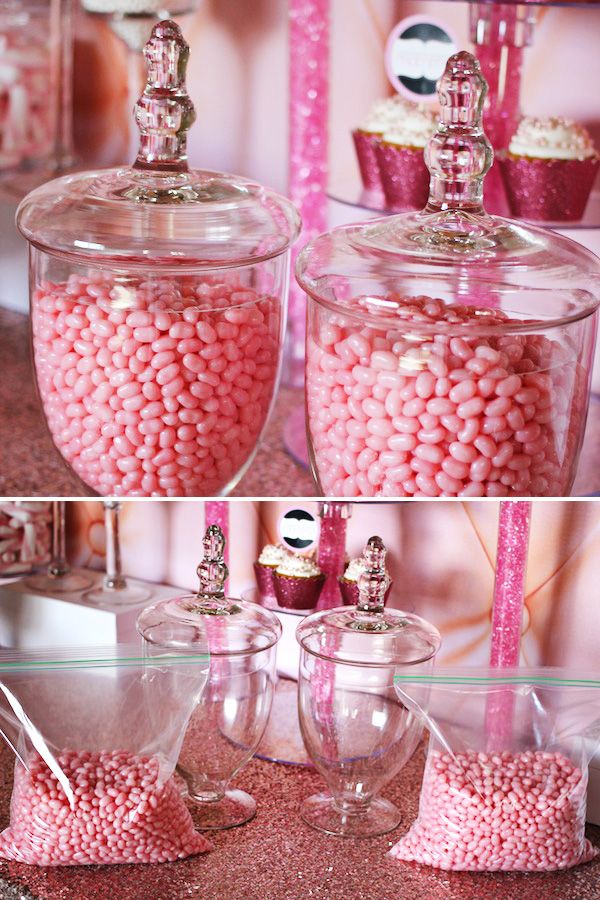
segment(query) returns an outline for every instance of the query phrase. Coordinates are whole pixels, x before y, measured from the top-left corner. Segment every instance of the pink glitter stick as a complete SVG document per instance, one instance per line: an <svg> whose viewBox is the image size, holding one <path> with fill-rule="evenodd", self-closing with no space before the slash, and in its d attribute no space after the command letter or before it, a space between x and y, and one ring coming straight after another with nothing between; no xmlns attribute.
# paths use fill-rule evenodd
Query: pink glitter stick
<svg viewBox="0 0 600 900"><path fill-rule="evenodd" d="M292 250L292 270L289 303L289 322L287 382L296 385L302 384L304 353L306 306L304 293L297 285L293 274L297 255L304 245L326 229L327 219L328 92L329 70L329 15L330 0L289 0L289 36L290 58L289 95L289 196L301 213L303 228L301 239Z"/></svg>
<svg viewBox="0 0 600 900"><path fill-rule="evenodd" d="M491 666L505 668L518 666L519 662L525 584L531 509L531 502L525 501L501 502L500 511L495 584L493 606L491 655L490 662Z"/></svg>
<svg viewBox="0 0 600 900"><path fill-rule="evenodd" d="M351 514L351 505L347 503L335 502L323 502L320 509L321 523L318 553L318 566L326 576L326 581L319 598L317 609L329 609L340 605L344 602L341 597L338 580L344 569L347 520Z"/></svg>
<svg viewBox="0 0 600 900"><path fill-rule="evenodd" d="M500 504L499 525L492 619L492 630L490 664L492 668L511 668L519 666L530 523L531 511L531 501L505 501ZM486 728L488 739L488 749L506 749L511 736L514 705L514 696L510 690L491 693L486 712Z"/></svg>

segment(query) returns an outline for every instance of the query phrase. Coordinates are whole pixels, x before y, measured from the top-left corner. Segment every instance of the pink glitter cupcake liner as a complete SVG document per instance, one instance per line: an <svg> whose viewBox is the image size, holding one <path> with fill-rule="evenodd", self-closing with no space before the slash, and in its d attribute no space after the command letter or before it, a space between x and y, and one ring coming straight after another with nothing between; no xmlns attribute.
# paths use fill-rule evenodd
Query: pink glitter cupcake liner
<svg viewBox="0 0 600 900"><path fill-rule="evenodd" d="M360 130L355 130L352 133L361 176L364 188L367 190L374 190L381 191L383 188L377 151L381 139L379 135L365 132Z"/></svg>
<svg viewBox="0 0 600 900"><path fill-rule="evenodd" d="M391 210L404 210L421 209L426 205L429 194L429 186L430 176L424 161L423 150L401 147L381 142L376 148L381 176L382 185L387 205Z"/></svg>
<svg viewBox="0 0 600 900"><path fill-rule="evenodd" d="M276 567L263 565L257 562L253 564L258 589L262 599L277 601L275 586L275 580L274 576Z"/></svg>
<svg viewBox="0 0 600 900"><path fill-rule="evenodd" d="M558 221L575 221L582 218L594 183L600 162L599 157L581 160L552 160L504 157L499 162L512 215L531 220Z"/></svg>
<svg viewBox="0 0 600 900"><path fill-rule="evenodd" d="M278 603L281 607L291 609L314 609L317 605L318 600L326 579L324 574L308 577L299 577L274 574L275 591Z"/></svg>
<svg viewBox="0 0 600 900"><path fill-rule="evenodd" d="M355 606L358 600L359 594L358 583L346 579L342 576L337 579L341 590L340 591L344 605ZM388 601L393 582L391 582L384 596L384 605Z"/></svg>

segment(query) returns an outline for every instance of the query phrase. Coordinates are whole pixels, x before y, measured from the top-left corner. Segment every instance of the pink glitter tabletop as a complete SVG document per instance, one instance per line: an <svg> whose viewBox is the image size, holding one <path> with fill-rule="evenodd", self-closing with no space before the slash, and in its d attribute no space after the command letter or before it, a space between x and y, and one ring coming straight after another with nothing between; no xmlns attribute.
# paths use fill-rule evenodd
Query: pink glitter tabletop
<svg viewBox="0 0 600 900"><path fill-rule="evenodd" d="M413 864L390 861L385 854L406 831L416 814L423 762L423 752L418 752L403 772L383 793L401 808L404 815L401 825L388 835L368 840L352 840L323 836L302 823L297 813L302 800L323 787L320 777L311 769L254 761L246 767L235 784L252 793L259 803L256 819L241 828L210 834L216 849L204 856L165 865L86 866L63 869L40 869L14 863L0 865L0 897L18 900L180 900L187 897L202 900L400 900L578 900L597 900L600 896L600 860L565 872L535 875L518 874L442 873ZM7 823L13 766L10 754L3 746L0 750L0 826ZM589 827L588 836L595 846L600 845L600 828Z"/></svg>

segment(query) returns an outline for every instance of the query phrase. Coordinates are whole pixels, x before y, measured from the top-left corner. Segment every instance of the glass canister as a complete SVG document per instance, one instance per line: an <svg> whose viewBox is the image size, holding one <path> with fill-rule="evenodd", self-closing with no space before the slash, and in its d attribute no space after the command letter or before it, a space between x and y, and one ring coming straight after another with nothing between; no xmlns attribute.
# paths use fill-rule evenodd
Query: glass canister
<svg viewBox="0 0 600 900"><path fill-rule="evenodd" d="M71 78L72 56L71 0L0 0L0 180L4 191L12 195L23 189L24 178L49 177L69 161L71 145Z"/></svg>
<svg viewBox="0 0 600 900"><path fill-rule="evenodd" d="M176 768L186 783L189 799L196 805L201 829L222 829L242 824L254 816L257 807L254 799L244 791L228 788L229 782L253 756L265 731L271 708L275 677L276 644L281 635L281 625L273 613L256 604L225 597L223 586L229 572L223 560L225 540L220 527L211 524L204 537L204 558L198 568L200 583L198 593L169 599L148 607L139 616L137 626L149 653L173 650L193 651L197 640L207 641L210 654L209 684L190 719Z"/></svg>
<svg viewBox="0 0 600 900"><path fill-rule="evenodd" d="M17 225L30 244L31 314L36 378L48 426L60 453L91 491L106 496L209 496L227 493L250 463L269 414L278 383L285 319L290 245L298 233L299 220L292 203L255 183L238 177L187 168L186 133L195 115L183 81L189 50L176 23L167 21L157 24L145 49L149 81L135 111L141 134L139 154L133 167L75 174L52 181L29 194L18 209Z"/></svg>
<svg viewBox="0 0 600 900"><path fill-rule="evenodd" d="M298 257L297 278L309 296L306 365L306 401L311 461L320 489L327 496L415 496L484 497L568 495L573 484L588 408L591 364L600 291L600 261L585 248L555 233L486 214L483 206L483 178L492 163L492 151L480 124L486 86L476 59L465 51L451 57L438 86L442 120L424 155L431 174L429 202L423 211L338 228L315 239Z"/></svg>
<svg viewBox="0 0 600 900"><path fill-rule="evenodd" d="M298 691L300 727L307 751L330 791L308 798L302 805L301 816L309 825L331 834L358 837L374 836L392 830L401 820L401 813L392 803L378 796L381 791L410 759L422 734L422 728L416 716L400 702L394 688L394 674L399 666L414 666L425 672L429 672L441 642L439 632L422 618L398 610L384 609L384 597L390 581L385 571L386 551L381 538L374 536L368 542L364 552L366 568L359 578L359 598L355 608L345 606L312 614L299 625L296 634L301 649Z"/></svg>

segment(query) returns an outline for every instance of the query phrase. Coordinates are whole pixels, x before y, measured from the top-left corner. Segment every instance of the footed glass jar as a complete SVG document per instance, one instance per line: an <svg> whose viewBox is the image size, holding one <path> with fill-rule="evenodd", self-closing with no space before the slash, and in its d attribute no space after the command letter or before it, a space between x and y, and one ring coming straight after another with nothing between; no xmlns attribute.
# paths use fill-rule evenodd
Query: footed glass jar
<svg viewBox="0 0 600 900"><path fill-rule="evenodd" d="M257 604L226 597L223 588L228 572L223 557L225 542L221 528L211 524L204 537L204 558L198 568L200 583L198 593L165 600L145 609L138 618L137 627L145 642L146 652L152 655L166 651L194 652L196 643L207 641L210 654L209 686L190 717L176 769L185 781L190 801L196 805L197 819L202 829L222 829L242 824L254 816L257 807L254 799L244 791L229 788L229 782L253 756L265 731L271 708L275 678L276 645L281 635L281 625L273 613Z"/></svg>
<svg viewBox="0 0 600 900"><path fill-rule="evenodd" d="M188 170L185 135L195 116L183 79L189 50L177 25L168 21L156 25L144 51L148 66L148 83L135 111L142 138L134 167L81 173L52 181L29 194L18 209L17 226L30 243L31 311L35 372L46 419L56 448L93 493L120 496L207 496L227 493L249 465L267 421L278 384L285 319L290 245L298 233L299 219L291 202L248 180L213 172Z"/></svg>
<svg viewBox="0 0 600 900"><path fill-rule="evenodd" d="M390 831L400 823L401 813L393 804L378 795L410 759L422 735L422 723L401 701L394 690L394 675L398 666L410 666L425 674L430 671L441 641L438 631L422 618L397 610L384 610L384 600L390 581L385 569L386 550L380 537L372 536L364 549L365 569L358 578L359 598L354 608L344 606L316 613L304 619L297 628L296 636L301 648L298 693L300 727L307 751L329 791L310 797L302 804L301 815L308 825L328 833L354 837L372 836Z"/></svg>
<svg viewBox="0 0 600 900"><path fill-rule="evenodd" d="M463 51L450 58L439 86L441 122L424 155L431 177L429 202L423 211L338 228L313 240L298 257L297 278L308 295L306 399L310 457L317 482L324 496L413 496L484 497L569 495L573 483L586 421L600 284L600 261L582 246L551 232L488 215L483 208L483 178L492 163L492 151L480 124L486 86L475 57Z"/></svg>

